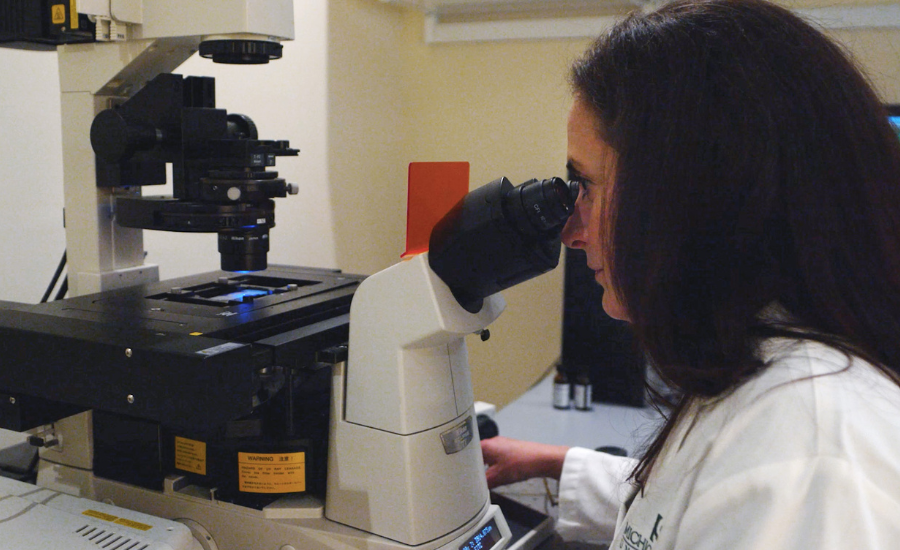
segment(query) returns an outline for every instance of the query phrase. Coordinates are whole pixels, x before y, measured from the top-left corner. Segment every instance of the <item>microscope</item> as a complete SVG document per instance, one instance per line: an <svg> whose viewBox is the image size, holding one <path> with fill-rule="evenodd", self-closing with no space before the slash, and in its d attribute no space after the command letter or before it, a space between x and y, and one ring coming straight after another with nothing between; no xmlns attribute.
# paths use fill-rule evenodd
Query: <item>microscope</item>
<svg viewBox="0 0 900 550"><path fill-rule="evenodd" d="M0 427L31 433L30 442L40 448L36 490L0 486L0 491L25 503L9 529L22 529L37 512L77 510L83 525L59 535L74 549L86 539L99 546L173 549L320 548L502 550L512 535L502 512L489 498L478 439L465 336L482 332L505 308L499 292L557 266L561 229L573 208L578 188L557 178L529 181L516 187L503 177L466 195L432 230L428 251L366 278L333 270L268 265L265 261L275 199L291 193L293 187L268 169L278 157L298 154L286 141L260 140L251 119L215 108L212 80L167 74L195 51L223 62L256 63L279 57L278 40L292 38L291 2L238 0L211 10L198 0L80 0L58 4L42 3L43 14L58 25L36 37L14 36L16 43L59 45L63 94L67 232L75 297L45 304L0 303ZM161 282L138 254L142 229L218 232L223 270ZM173 196L145 198L139 190L164 178L167 163L172 165Z"/></svg>
<svg viewBox="0 0 900 550"><path fill-rule="evenodd" d="M293 0L237 0L213 7L200 0L14 0L0 24L0 45L30 49L57 49L61 92L66 239L69 291L75 296L159 280L157 266L144 264L142 229L218 233L224 270L259 270L266 266L269 230L274 224L273 199L297 190L269 169L278 157L298 154L286 141L259 140L252 119L215 108L215 85L211 78L183 78L169 74L195 53L219 63L260 64L281 58L283 40L294 39ZM166 165L172 166L172 197L143 197L143 187L167 183Z"/></svg>

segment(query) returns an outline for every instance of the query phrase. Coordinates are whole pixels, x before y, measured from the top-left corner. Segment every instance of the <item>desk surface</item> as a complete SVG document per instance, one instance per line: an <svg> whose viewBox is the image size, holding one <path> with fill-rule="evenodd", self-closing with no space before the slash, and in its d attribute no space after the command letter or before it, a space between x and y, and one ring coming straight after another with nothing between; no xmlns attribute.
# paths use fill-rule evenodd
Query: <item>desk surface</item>
<svg viewBox="0 0 900 550"><path fill-rule="evenodd" d="M560 410L552 407L552 390L553 384L552 375L544 378L519 398L496 413L495 418L500 434L507 437L557 445L578 446L593 449L603 446L615 446L625 449L629 456L634 456L636 452L654 433L659 424L659 414L651 408L637 408L610 404L594 403L591 411L583 411L574 409Z"/></svg>

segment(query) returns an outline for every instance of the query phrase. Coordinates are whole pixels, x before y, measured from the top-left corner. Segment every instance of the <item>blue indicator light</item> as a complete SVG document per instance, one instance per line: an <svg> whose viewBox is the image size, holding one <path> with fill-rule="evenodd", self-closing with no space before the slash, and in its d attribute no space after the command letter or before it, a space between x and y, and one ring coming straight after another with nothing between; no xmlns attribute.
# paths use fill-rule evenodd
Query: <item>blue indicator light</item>
<svg viewBox="0 0 900 550"><path fill-rule="evenodd" d="M270 294L270 291L259 289L242 289L229 293L209 298L210 300L218 302L242 302L247 298L251 297L266 296Z"/></svg>
<svg viewBox="0 0 900 550"><path fill-rule="evenodd" d="M491 550L502 537L502 536L494 519L492 519L478 532L467 541L459 547L459 550Z"/></svg>

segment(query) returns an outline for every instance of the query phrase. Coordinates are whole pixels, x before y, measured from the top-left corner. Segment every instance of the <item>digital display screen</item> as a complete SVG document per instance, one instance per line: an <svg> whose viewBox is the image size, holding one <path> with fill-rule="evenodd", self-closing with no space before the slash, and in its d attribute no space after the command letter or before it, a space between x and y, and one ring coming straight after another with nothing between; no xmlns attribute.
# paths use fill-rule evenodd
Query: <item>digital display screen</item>
<svg viewBox="0 0 900 550"><path fill-rule="evenodd" d="M459 550L489 550L494 547L497 542L501 540L502 536L495 520L493 518L486 524L467 541L459 547Z"/></svg>

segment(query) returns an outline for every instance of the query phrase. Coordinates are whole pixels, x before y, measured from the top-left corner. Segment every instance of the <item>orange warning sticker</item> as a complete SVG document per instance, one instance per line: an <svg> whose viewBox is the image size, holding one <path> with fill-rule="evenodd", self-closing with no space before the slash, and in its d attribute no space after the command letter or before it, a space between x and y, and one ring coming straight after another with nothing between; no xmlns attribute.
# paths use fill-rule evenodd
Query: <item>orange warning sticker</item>
<svg viewBox="0 0 900 550"><path fill-rule="evenodd" d="M206 452L206 443L176 436L175 439L175 467L181 470L202 475L206 475L206 465L207 461Z"/></svg>
<svg viewBox="0 0 900 550"><path fill-rule="evenodd" d="M89 509L82 512L83 515L124 526L143 531L149 531L153 527L150 525L120 517Z"/></svg>
<svg viewBox="0 0 900 550"><path fill-rule="evenodd" d="M284 493L305 491L305 452L274 454L252 453L239 452L238 456L239 476L239 490L244 492L259 493Z"/></svg>
<svg viewBox="0 0 900 550"><path fill-rule="evenodd" d="M152 529L152 526L124 518L118 518L114 523L118 525L121 525L133 528L138 530L145 531Z"/></svg>
<svg viewBox="0 0 900 550"><path fill-rule="evenodd" d="M82 511L82 514L91 517L105 521L109 522L113 522L120 518L116 516L112 515L101 512L94 510L89 510Z"/></svg>
<svg viewBox="0 0 900 550"><path fill-rule="evenodd" d="M54 25L65 24L66 20L66 10L64 4L55 4L51 6L51 20Z"/></svg>

